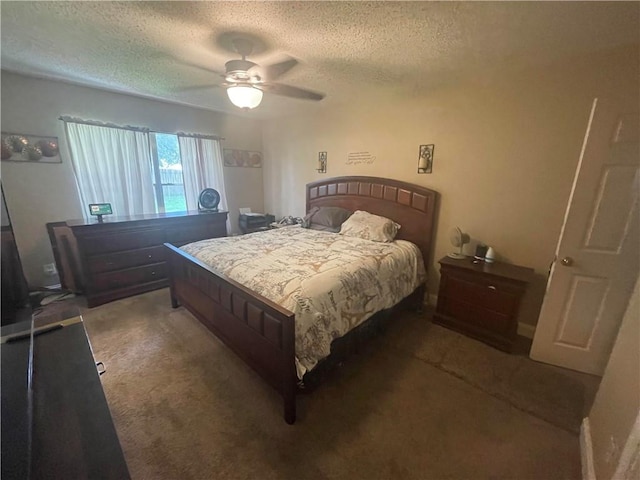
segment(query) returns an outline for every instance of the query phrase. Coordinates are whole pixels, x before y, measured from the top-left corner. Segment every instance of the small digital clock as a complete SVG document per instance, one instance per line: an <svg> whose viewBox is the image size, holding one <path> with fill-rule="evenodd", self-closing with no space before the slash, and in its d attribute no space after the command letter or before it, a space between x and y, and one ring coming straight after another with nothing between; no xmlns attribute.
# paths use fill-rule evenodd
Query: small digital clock
<svg viewBox="0 0 640 480"><path fill-rule="evenodd" d="M103 215L108 215L112 214L112 208L110 203L100 203L96 204L89 204L89 210L91 215L96 216L99 223L103 223Z"/></svg>

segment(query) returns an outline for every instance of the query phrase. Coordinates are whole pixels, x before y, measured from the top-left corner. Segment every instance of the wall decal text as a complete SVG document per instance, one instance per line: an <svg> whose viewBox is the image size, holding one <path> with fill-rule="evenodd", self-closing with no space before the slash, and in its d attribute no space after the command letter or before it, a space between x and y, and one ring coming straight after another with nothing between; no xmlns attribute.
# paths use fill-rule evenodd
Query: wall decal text
<svg viewBox="0 0 640 480"><path fill-rule="evenodd" d="M351 165L372 164L377 158L369 152L365 151L358 152L350 152L345 163L347 165Z"/></svg>

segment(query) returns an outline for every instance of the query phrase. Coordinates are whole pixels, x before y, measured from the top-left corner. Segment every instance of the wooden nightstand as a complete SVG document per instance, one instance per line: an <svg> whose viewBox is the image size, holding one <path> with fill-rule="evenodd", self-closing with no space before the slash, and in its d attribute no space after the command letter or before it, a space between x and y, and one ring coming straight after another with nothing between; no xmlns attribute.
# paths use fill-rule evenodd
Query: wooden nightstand
<svg viewBox="0 0 640 480"><path fill-rule="evenodd" d="M510 352L517 336L517 316L521 300L534 273L533 269L498 262L491 264L483 262L474 264L472 258L458 259L444 257L439 262L441 266L441 277L436 311L434 315L434 322L465 334L503 350Z"/></svg>

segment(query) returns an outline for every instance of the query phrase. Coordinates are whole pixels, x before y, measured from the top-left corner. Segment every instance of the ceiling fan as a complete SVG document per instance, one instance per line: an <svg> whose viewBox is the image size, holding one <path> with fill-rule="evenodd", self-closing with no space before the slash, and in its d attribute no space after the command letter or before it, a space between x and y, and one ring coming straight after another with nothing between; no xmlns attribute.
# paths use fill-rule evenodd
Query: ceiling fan
<svg viewBox="0 0 640 480"><path fill-rule="evenodd" d="M293 58L266 66L261 66L245 58L253 52L254 46L251 39L236 35L231 41L232 48L243 58L230 60L225 63L225 73L212 71L225 79L221 85L211 85L190 87L186 89L217 87L224 87L230 100L235 106L245 109L253 109L261 103L264 92L293 98L316 101L322 100L326 95L309 90L282 84L273 81L297 65L298 61Z"/></svg>

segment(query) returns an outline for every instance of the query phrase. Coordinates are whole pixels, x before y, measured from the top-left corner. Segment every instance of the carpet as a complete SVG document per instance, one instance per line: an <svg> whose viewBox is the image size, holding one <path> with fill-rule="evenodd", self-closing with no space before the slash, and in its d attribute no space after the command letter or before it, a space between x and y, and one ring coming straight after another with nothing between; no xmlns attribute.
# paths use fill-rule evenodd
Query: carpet
<svg viewBox="0 0 640 480"><path fill-rule="evenodd" d="M399 314L387 331L333 372L313 394L298 396L298 419L294 427L284 424L280 397L183 308L171 309L166 288L82 311L96 360L104 362L107 370L101 380L133 479L372 479L581 478L578 429L597 387L597 378L533 362L524 355L509 355L429 322L429 314Z"/></svg>

